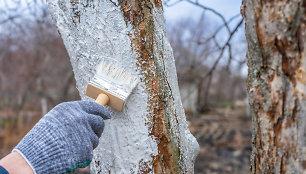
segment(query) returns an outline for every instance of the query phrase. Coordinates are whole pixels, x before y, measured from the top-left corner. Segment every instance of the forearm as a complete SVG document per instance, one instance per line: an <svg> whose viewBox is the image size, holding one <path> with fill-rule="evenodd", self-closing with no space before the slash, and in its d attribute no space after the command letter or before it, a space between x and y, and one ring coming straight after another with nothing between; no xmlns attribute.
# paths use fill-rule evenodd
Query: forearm
<svg viewBox="0 0 306 174"><path fill-rule="evenodd" d="M0 165L6 169L9 173L10 174L34 174L33 170L32 169L26 161L17 151L11 153L2 159L0 161Z"/></svg>

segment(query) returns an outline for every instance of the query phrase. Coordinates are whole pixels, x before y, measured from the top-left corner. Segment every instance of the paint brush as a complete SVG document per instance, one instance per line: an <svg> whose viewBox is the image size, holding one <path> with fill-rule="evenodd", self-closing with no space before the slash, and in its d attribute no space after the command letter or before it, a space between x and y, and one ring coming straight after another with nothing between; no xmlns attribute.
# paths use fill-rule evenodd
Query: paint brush
<svg viewBox="0 0 306 174"><path fill-rule="evenodd" d="M122 69L106 63L102 61L97 67L96 73L92 80L88 84L86 90L86 95L96 100L95 102L104 106L107 105L119 111L122 111L124 105L127 99L137 84L137 78L128 73Z"/></svg>

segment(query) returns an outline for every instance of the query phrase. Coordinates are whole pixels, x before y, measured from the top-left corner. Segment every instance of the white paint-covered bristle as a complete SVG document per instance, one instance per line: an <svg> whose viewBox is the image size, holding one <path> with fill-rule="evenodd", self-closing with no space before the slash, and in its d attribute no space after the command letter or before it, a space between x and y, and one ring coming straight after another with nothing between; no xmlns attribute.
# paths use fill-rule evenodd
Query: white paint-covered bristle
<svg viewBox="0 0 306 174"><path fill-rule="evenodd" d="M121 83L123 83L127 85L132 89L136 86L137 82L137 78L128 73L123 69L110 64L106 63L102 61L97 67L97 72L96 70L97 75L105 75L110 78Z"/></svg>
<svg viewBox="0 0 306 174"><path fill-rule="evenodd" d="M113 94L123 99L124 101L130 95L132 91L136 86L138 82L136 77L128 73L123 69L107 63L102 61L97 67L96 71L96 75L94 77L91 82L92 83Z"/></svg>

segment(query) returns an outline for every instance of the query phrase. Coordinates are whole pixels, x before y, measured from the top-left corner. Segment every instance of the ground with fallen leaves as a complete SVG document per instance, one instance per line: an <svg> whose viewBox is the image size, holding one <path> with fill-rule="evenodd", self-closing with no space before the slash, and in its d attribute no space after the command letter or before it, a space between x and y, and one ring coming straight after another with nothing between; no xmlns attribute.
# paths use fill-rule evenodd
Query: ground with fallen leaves
<svg viewBox="0 0 306 174"><path fill-rule="evenodd" d="M192 133L197 139L200 146L200 151L195 163L195 174L229 174L227 173L243 174L250 173L250 165L251 143L252 132L251 125L251 117L246 116L244 108L236 109L230 109L226 108L224 109L219 109L206 114L201 114L190 119L190 129Z"/></svg>

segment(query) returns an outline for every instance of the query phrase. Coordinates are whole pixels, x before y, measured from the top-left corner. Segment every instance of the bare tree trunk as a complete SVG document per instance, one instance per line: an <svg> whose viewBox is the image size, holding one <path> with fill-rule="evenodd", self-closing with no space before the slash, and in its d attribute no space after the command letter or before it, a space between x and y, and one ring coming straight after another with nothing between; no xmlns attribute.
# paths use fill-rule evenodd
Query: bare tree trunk
<svg viewBox="0 0 306 174"><path fill-rule="evenodd" d="M306 66L305 62L306 58L305 50L306 38L306 0L292 0L288 1L282 0L277 1L255 0L244 0L242 8L242 13L246 20L246 35L248 42L248 54L247 52L249 70L248 79L248 91L254 127L253 136L252 173L306 173L306 98L305 94L306 88Z"/></svg>
<svg viewBox="0 0 306 174"><path fill-rule="evenodd" d="M113 116L111 120L106 121L106 126L99 145L95 151L91 169L92 173L193 173L193 164L199 148L194 137L190 134L180 99L172 50L169 44L165 31L162 4L160 0L137 0L133 1L123 0L119 1L105 0L48 0L48 7L62 37L69 54L80 94L83 100L88 98L84 96L85 87L94 74L96 65L102 60L123 68L128 72L139 77L140 84L130 98L122 112L118 112L110 108Z"/></svg>

